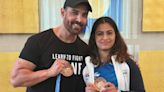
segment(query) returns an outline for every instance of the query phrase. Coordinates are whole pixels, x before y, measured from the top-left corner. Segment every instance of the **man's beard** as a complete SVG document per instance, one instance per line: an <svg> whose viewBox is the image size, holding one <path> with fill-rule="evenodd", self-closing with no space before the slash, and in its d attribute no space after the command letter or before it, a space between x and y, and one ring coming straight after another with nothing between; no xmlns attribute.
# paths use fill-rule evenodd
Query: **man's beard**
<svg viewBox="0 0 164 92"><path fill-rule="evenodd" d="M76 35L80 34L84 28L84 24L77 22L67 23L69 22L66 23L65 21L65 26L68 31L73 34Z"/></svg>

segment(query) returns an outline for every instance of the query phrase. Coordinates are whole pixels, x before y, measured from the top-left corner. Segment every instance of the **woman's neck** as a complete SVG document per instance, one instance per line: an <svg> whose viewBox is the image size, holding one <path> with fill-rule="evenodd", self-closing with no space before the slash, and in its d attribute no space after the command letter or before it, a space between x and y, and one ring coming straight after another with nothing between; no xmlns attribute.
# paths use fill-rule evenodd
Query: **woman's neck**
<svg viewBox="0 0 164 92"><path fill-rule="evenodd" d="M100 57L101 62L104 63L108 61L109 61L110 58L109 51L99 51Z"/></svg>

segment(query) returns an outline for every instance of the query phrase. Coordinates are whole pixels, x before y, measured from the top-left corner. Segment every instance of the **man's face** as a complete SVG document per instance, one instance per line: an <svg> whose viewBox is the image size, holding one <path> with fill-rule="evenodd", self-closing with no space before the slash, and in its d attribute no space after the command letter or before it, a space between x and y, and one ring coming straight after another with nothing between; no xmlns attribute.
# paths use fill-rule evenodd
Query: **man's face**
<svg viewBox="0 0 164 92"><path fill-rule="evenodd" d="M76 35L78 35L81 31L82 33L82 29L83 31L87 23L87 20L88 12L85 5L79 5L75 8L68 7L64 10L63 17L63 22L65 27L71 34Z"/></svg>

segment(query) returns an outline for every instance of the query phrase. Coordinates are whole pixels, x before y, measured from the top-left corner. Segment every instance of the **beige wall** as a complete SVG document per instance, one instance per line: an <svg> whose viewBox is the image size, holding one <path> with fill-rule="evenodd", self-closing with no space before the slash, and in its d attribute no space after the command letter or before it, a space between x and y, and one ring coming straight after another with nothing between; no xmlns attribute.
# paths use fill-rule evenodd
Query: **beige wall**
<svg viewBox="0 0 164 92"><path fill-rule="evenodd" d="M130 35L138 36L136 38L130 39L125 39L126 43L131 45L135 45L135 44L139 46L139 50L137 52L138 55L138 52L148 50L156 50L154 51L159 50L164 51L164 40L163 42L164 36L164 32L142 32L142 27L141 29L142 24L142 20L136 23L139 23L135 26L139 29L136 33L134 32L130 33ZM22 49L23 48L24 44L29 36L33 35L31 34L0 34L0 52L17 52L19 53ZM138 20L142 19L142 3L141 1L143 0L140 0L139 8L139 12L138 13L139 17L136 19ZM10 70L7 71L11 71L11 66L15 61L11 61L16 59L15 58L19 55L17 55L13 58L15 59L9 60L13 63L8 64L9 62L6 64L10 65L8 69L10 69ZM9 83L9 80L7 79L8 84L9 86L10 85L10 89L12 89L10 84ZM9 72L5 75L6 76L8 77L6 78L9 78ZM0 62L7 62L1 58L0 60L3 60L1 61ZM8 59L9 57L7 56L4 58ZM12 92L10 91L4 91L7 92ZM1 31L5 31L6 30L1 30L0 28ZM2 63L0 65L3 66ZM143 63L142 61L141 65ZM0 71L3 72L3 70ZM12 53L11 56L13 55ZM2 72L0 75L1 76ZM156 58L158 58L157 56ZM3 77L5 78L7 77ZM0 0L1 1L3 0Z"/></svg>
<svg viewBox="0 0 164 92"><path fill-rule="evenodd" d="M140 31L142 30L139 30L138 35L138 39L131 39L125 40L127 44L137 44L139 45L139 49L142 50L164 50L164 40L163 42L164 36L164 32L162 32L156 33L158 32L144 33ZM0 52L10 52L21 51L22 47L23 49L24 44L28 37L32 35L33 34L16 35L17 34L13 35L10 35L0 34Z"/></svg>
<svg viewBox="0 0 164 92"><path fill-rule="evenodd" d="M138 16L140 17L137 17L137 24L135 28L139 29L137 30L139 31L130 33L130 35L134 36L138 36L136 38L132 39L125 39L125 40L127 44L131 44L133 45L135 44L139 46L139 50L164 50L164 42L162 41L164 38L164 32L142 32L142 10L143 12L142 7L143 9L142 4L142 0L139 0L139 6L137 6L138 8ZM33 34L0 34L0 52L10 52L21 51L22 47L23 49L24 44L28 37L32 35ZM134 6L133 8L135 8ZM5 31L4 29L3 31Z"/></svg>
<svg viewBox="0 0 164 92"><path fill-rule="evenodd" d="M4 35L0 34L0 52L17 52L21 51L21 50L23 47L25 42L30 35L31 37L31 34L27 35L15 35L17 34L12 35L8 35L2 34Z"/></svg>
<svg viewBox="0 0 164 92"><path fill-rule="evenodd" d="M10 76L12 68L17 58L18 58L19 52L22 48L25 41L26 41L27 37L29 37L30 33L35 33L39 32L39 18L38 13L39 15L38 8L38 0L0 0L0 92L25 92L25 88L15 88L11 85L10 80Z"/></svg>
<svg viewBox="0 0 164 92"><path fill-rule="evenodd" d="M13 87L10 82L10 76L13 65L14 65L17 58L19 54L18 52L0 52L0 85L1 89L0 87L0 92L25 92L25 88L22 87L16 88Z"/></svg>
<svg viewBox="0 0 164 92"><path fill-rule="evenodd" d="M140 51L139 54L139 64L140 68L143 78L145 86L146 92L163 92L164 90L164 83L163 85L164 79L164 67L163 69L164 64L163 59L164 61L164 51L156 51L150 50L152 51Z"/></svg>
<svg viewBox="0 0 164 92"><path fill-rule="evenodd" d="M38 27L39 23L38 10L38 0L0 0L0 7L1 5L0 10L0 33L35 33L39 31L39 25Z"/></svg>

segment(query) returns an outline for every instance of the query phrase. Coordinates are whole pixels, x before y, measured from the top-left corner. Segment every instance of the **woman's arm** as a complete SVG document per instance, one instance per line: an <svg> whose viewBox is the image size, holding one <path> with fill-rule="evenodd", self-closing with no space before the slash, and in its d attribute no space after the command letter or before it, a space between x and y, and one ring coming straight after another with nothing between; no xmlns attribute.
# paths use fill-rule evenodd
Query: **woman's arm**
<svg viewBox="0 0 164 92"><path fill-rule="evenodd" d="M130 89L131 91L129 92L145 92L145 90L143 81L141 73L138 66L137 65L133 60L130 60L126 63L129 65L130 71Z"/></svg>

